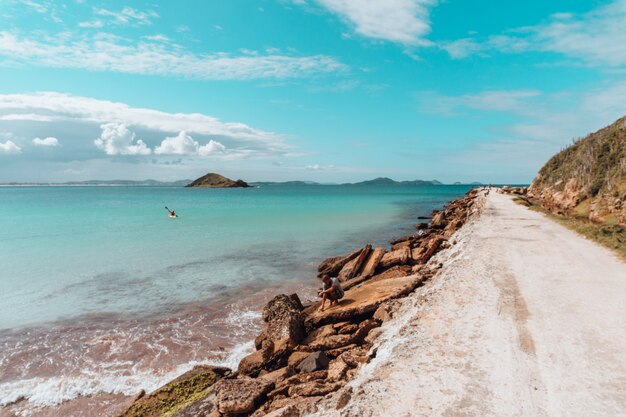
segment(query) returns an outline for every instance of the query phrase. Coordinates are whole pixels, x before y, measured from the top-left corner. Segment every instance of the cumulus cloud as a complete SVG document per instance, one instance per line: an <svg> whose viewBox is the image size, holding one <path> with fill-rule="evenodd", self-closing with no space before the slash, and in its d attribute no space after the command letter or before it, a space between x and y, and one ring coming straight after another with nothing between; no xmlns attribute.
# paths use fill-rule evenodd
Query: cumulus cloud
<svg viewBox="0 0 626 417"><path fill-rule="evenodd" d="M299 78L346 71L347 67L334 58L326 55L302 56L294 56L271 54L253 56L245 55L237 56L225 53L203 54L194 53L177 44L146 40L137 42L103 33L89 34L64 33L55 35L21 36L17 33L6 31L0 31L0 55L3 59L3 65L23 65L62 68L76 68L88 70L151 75L184 77L207 80L234 80ZM84 24L97 25L89 22Z"/></svg>
<svg viewBox="0 0 626 417"><path fill-rule="evenodd" d="M226 147L217 141L211 140L206 144L201 146L201 145L184 131L181 131L177 136L171 137L167 137L162 141L160 145L155 148L154 153L160 155L191 155L206 156L225 153Z"/></svg>
<svg viewBox="0 0 626 417"><path fill-rule="evenodd" d="M436 4L436 0L371 0L367 1L357 0L317 0L318 3L351 25L357 34L367 37L407 45L426 45L431 44L424 38L430 31L430 22L429 17L430 9ZM298 4L303 4L303 0L293 0Z"/></svg>
<svg viewBox="0 0 626 417"><path fill-rule="evenodd" d="M0 141L0 154L17 154L21 153L21 148L12 141L7 139L4 143Z"/></svg>
<svg viewBox="0 0 626 417"><path fill-rule="evenodd" d="M99 138L94 141L95 146L102 150L108 155L148 155L152 152L143 141L135 139L135 133L130 130L126 124L122 123L106 123L101 126L102 132Z"/></svg>
<svg viewBox="0 0 626 417"><path fill-rule="evenodd" d="M32 143L37 146L51 147L55 147L59 145L59 142L57 138L53 137L47 137L42 139L38 137L32 140Z"/></svg>
<svg viewBox="0 0 626 417"><path fill-rule="evenodd" d="M553 15L543 24L513 29L507 32L482 38L471 37L441 43L440 47L448 52L452 58L460 59L475 55L486 56L493 52L510 53L535 52L552 52L561 54L569 58L579 60L589 65L618 67L626 65L626 32L623 25L626 20L626 0L616 0L609 4L601 6L585 14L558 13Z"/></svg>

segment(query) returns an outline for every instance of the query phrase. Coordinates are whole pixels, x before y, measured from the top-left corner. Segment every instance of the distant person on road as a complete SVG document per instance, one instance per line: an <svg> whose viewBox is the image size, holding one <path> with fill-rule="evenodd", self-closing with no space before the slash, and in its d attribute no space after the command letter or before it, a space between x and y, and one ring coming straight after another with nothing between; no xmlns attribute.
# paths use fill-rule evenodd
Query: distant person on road
<svg viewBox="0 0 626 417"><path fill-rule="evenodd" d="M330 306L335 305L339 299L343 298L344 292L339 281L336 277L332 278L328 275L324 275L322 278L323 286L322 290L318 294L319 297L322 297L322 304L320 310L324 311L326 299L330 300Z"/></svg>

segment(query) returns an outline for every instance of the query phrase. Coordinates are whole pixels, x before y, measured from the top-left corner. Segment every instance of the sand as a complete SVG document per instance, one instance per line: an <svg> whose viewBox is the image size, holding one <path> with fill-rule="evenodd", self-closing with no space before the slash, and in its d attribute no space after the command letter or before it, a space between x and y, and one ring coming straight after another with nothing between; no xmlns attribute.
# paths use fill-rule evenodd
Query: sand
<svg viewBox="0 0 626 417"><path fill-rule="evenodd" d="M457 244L437 256L431 263L443 262L444 266L428 284L401 301L396 317L383 325L384 332L377 342L377 357L362 369L355 380L326 403L319 416L626 416L626 264L609 251L563 227L541 214L514 203L509 196L492 192L483 201L482 213L467 224L453 238ZM339 410L335 409L345 389L352 389L351 399Z"/></svg>

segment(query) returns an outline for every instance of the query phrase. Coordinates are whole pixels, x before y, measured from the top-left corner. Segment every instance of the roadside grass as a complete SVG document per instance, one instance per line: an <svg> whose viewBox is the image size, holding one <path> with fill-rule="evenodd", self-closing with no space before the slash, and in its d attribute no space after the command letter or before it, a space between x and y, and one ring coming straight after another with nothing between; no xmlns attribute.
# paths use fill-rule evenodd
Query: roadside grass
<svg viewBox="0 0 626 417"><path fill-rule="evenodd" d="M551 219L559 223L583 236L600 244L614 251L622 260L626 261L626 228L618 225L611 221L603 224L597 224L589 222L587 218L557 215L545 209L528 198L521 196L515 196L513 201L530 209L544 214Z"/></svg>

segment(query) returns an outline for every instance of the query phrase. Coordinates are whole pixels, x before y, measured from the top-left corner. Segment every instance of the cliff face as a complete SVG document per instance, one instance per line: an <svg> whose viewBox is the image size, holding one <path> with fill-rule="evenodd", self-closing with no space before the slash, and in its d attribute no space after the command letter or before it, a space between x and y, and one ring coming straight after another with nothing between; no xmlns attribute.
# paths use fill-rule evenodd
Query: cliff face
<svg viewBox="0 0 626 417"><path fill-rule="evenodd" d="M209 173L195 180L186 186L187 187L217 188L245 188L250 187L247 183L241 180L237 180L235 181L218 174L214 173Z"/></svg>
<svg viewBox="0 0 626 417"><path fill-rule="evenodd" d="M626 116L611 125L587 136L552 157L542 168L529 189L529 195L538 200L547 209L555 213L587 218L593 222L626 225Z"/></svg>

